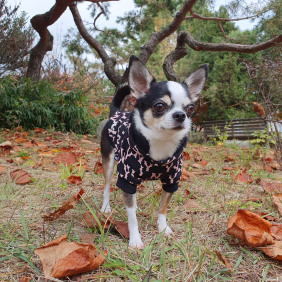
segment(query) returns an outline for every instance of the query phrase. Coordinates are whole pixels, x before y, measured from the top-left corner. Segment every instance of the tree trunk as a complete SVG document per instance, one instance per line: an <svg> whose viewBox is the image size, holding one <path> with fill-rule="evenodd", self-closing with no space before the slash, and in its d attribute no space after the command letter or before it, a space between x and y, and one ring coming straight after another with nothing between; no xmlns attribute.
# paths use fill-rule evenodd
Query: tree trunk
<svg viewBox="0 0 282 282"><path fill-rule="evenodd" d="M40 75L41 67L44 57L47 52L48 51L52 51L53 45L53 37L47 29L47 31L46 36L42 37L38 43L35 47L31 49L30 53L30 57L27 72L26 77L32 78L33 80L38 81L40 80Z"/></svg>

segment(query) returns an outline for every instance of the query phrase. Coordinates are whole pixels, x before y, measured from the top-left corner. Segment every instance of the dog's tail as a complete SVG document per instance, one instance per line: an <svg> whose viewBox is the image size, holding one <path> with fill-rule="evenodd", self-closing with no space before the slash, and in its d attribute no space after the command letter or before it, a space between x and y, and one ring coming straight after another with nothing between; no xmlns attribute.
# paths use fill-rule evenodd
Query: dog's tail
<svg viewBox="0 0 282 282"><path fill-rule="evenodd" d="M120 111L122 104L123 101L126 96L130 94L131 91L129 85L126 83L119 86L118 87L112 101L110 111L110 117L111 117L116 113L114 112Z"/></svg>

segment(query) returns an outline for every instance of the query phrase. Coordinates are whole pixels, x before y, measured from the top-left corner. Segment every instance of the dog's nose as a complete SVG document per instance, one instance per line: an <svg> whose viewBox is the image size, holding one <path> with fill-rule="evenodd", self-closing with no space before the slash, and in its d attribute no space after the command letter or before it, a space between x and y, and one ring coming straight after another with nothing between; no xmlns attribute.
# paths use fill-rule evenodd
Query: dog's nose
<svg viewBox="0 0 282 282"><path fill-rule="evenodd" d="M187 115L183 112L180 111L176 112L173 114L173 118L178 122L181 123L185 120L186 116Z"/></svg>

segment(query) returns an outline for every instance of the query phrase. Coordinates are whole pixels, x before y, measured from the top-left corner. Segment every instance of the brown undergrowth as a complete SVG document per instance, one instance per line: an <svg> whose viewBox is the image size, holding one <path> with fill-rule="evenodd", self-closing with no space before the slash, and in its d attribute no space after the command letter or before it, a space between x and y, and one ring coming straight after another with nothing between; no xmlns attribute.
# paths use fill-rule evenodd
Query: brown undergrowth
<svg viewBox="0 0 282 282"><path fill-rule="evenodd" d="M151 266L150 281L280 281L282 277L282 266L280 262L265 255L262 251L253 248L226 233L228 219L240 209L244 209L257 213L263 213L276 223L281 222L279 213L273 203L272 194L264 189L259 181L281 183L282 178L281 167L275 161L273 152L264 149L197 145L188 143L183 164L185 171L178 191L174 194L168 210L168 220L175 236L165 239L162 234L158 234L156 221L160 197L160 185L158 181L144 182L138 189L138 206L137 215L145 250L128 249L128 240L114 226L88 228L83 218L84 212L90 212L99 218L103 215L99 211L102 199L103 179L99 165L94 166L100 159L99 145L93 137L49 132L2 132L0 134L0 144L7 141L0 151L0 281L60 281L54 278L44 278L41 261L34 253L35 249L67 233L69 241L81 243L86 237L94 242L98 251L105 250L109 253L104 264L96 270L61 279L67 281L142 281ZM112 181L111 199L112 212L111 217L122 222L127 222L126 212L122 202L120 190L115 187L117 175L115 171ZM85 191L80 200L60 217L52 221L43 221L43 216L53 212L81 189ZM19 169L26 171L31 179L25 184L16 184L17 179L12 180L11 172ZM58 155L64 153L71 153L76 159L66 167L60 163ZM82 184L75 185L66 180L71 176L81 177Z"/></svg>

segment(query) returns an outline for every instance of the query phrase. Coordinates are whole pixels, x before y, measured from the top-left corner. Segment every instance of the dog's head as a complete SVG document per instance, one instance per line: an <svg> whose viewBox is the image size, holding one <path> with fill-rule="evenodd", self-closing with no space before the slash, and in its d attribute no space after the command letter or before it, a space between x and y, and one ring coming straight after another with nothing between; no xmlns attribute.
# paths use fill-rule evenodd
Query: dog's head
<svg viewBox="0 0 282 282"><path fill-rule="evenodd" d="M164 139L167 135L170 139L173 135L184 136L190 131L191 125L191 117L194 111L195 106L194 104L197 100L202 90L207 79L208 71L208 67L206 64L202 65L188 76L182 83L172 82L174 81L159 82L159 84L149 71L144 64L141 63L137 57L131 55L129 66L129 85L137 102L135 110L137 118L135 120L137 127L147 138L151 136L153 138L152 134L161 136L159 137Z"/></svg>

